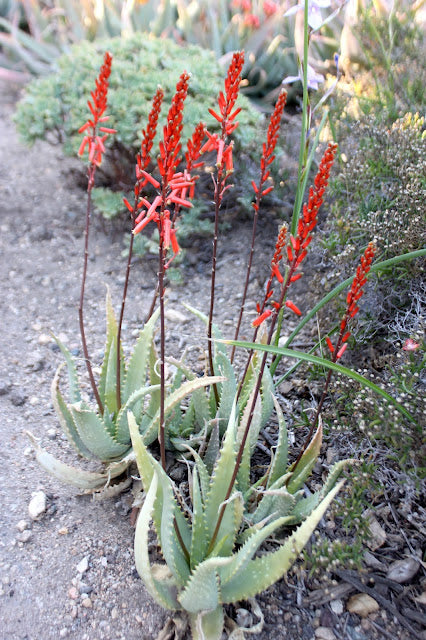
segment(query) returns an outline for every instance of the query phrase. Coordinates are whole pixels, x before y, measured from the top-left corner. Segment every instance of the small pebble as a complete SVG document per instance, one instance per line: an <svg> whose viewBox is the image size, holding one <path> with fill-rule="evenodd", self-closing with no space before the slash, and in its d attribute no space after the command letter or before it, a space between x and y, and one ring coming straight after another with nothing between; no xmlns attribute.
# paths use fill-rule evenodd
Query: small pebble
<svg viewBox="0 0 426 640"><path fill-rule="evenodd" d="M36 520L38 518L46 511L47 505L47 499L46 494L42 491L37 491L33 496L29 504L28 509L29 514L32 520Z"/></svg>
<svg viewBox="0 0 426 640"><path fill-rule="evenodd" d="M92 608L92 602L90 598L88 597L87 597L82 600L82 603L81 603L84 608Z"/></svg>
<svg viewBox="0 0 426 640"><path fill-rule="evenodd" d="M73 600L75 600L79 597L79 593L77 589L73 585L68 591L68 597Z"/></svg>
<svg viewBox="0 0 426 640"><path fill-rule="evenodd" d="M16 528L21 532L29 528L29 523L25 520L21 520L17 523Z"/></svg>
<svg viewBox="0 0 426 640"><path fill-rule="evenodd" d="M61 535L66 535L70 532L69 531L67 527L60 527L62 528L58 529L58 534Z"/></svg>
<svg viewBox="0 0 426 640"><path fill-rule="evenodd" d="M111 611L111 618L113 619L117 619L118 615L118 611L117 607L113 607L113 609Z"/></svg>
<svg viewBox="0 0 426 640"><path fill-rule="evenodd" d="M76 567L77 572L81 574L83 574L88 570L89 566L89 560L88 556L86 556L80 561Z"/></svg>
<svg viewBox="0 0 426 640"><path fill-rule="evenodd" d="M53 428L49 428L46 433L48 438L51 440L53 440L56 438L57 434L56 430Z"/></svg>
<svg viewBox="0 0 426 640"><path fill-rule="evenodd" d="M32 533L30 530L26 530L17 535L16 538L17 541L22 543L26 543L30 541L32 537Z"/></svg>
<svg viewBox="0 0 426 640"><path fill-rule="evenodd" d="M10 395L10 399L11 403L15 406L20 406L24 405L27 399L27 397L22 391L18 390L13 390Z"/></svg>

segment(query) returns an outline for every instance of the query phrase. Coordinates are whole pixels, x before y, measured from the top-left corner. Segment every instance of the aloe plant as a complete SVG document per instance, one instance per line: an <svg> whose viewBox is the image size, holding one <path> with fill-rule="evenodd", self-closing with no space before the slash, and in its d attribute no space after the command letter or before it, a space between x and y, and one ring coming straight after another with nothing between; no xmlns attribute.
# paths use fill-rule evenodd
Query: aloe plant
<svg viewBox="0 0 426 640"><path fill-rule="evenodd" d="M89 472L66 464L58 460L38 445L33 435L29 434L34 445L38 462L52 475L83 490L96 490L113 478L122 474L134 459L127 419L127 411L132 410L146 443L152 443L158 436L159 408L160 403L158 377L156 370L157 357L153 343L154 332L159 310L154 314L142 329L133 351L127 361L121 356L121 407L117 408L116 385L116 345L118 328L109 293L107 293L106 302L107 331L105 348L98 388L104 410L102 415L82 399L76 364L68 348L56 338L57 343L64 357L68 375L69 401L65 400L60 386L63 364L58 367L51 386L52 402L67 439L80 456L87 459L98 459L104 466L103 472ZM212 378L204 377L177 383L166 398L165 411L167 416L188 395L204 386L212 384ZM213 382L223 381L222 377L214 377ZM144 401L146 396L149 400L145 408Z"/></svg>
<svg viewBox="0 0 426 640"><path fill-rule="evenodd" d="M272 585L286 573L306 544L315 528L344 481L336 482L347 460L332 467L327 481L321 489L306 497L302 488L318 457L322 439L321 425L296 467L289 466L287 429L278 402L279 432L278 445L268 472L254 484L250 483L252 439L248 439L236 481L228 498L228 491L237 460L237 451L248 415L239 416L234 402L223 439L212 466L196 452L188 447L194 462L188 476L190 496L183 495L146 447L133 414L129 412L128 419L135 456L146 497L137 522L135 534L135 561L138 572L150 594L163 608L186 612L194 640L215 640L221 637L224 619L223 605L250 598ZM302 523L275 551L256 556L265 539L284 526ZM155 563L150 560L148 545L151 518L165 563ZM225 504L224 514L218 528L218 514Z"/></svg>

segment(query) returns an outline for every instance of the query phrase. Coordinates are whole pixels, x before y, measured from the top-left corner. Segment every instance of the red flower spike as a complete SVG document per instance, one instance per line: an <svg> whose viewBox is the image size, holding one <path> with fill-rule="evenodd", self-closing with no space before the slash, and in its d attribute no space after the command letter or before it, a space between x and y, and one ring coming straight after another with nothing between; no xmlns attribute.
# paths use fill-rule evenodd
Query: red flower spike
<svg viewBox="0 0 426 640"><path fill-rule="evenodd" d="M164 128L164 136L163 140L164 148L164 156L162 152L162 162L158 161L158 166L161 176L168 181L173 178L174 170L179 163L178 155L180 150L180 138L183 126L183 107L187 94L190 75L183 71L176 86L176 90L167 118L167 124Z"/></svg>
<svg viewBox="0 0 426 640"><path fill-rule="evenodd" d="M142 137L141 150L138 159L138 166L142 169L146 169L151 161L150 154L156 133L158 121L161 110L162 102L164 97L164 93L161 87L158 87L153 99L152 107L148 117L148 125L142 132Z"/></svg>
<svg viewBox="0 0 426 640"><path fill-rule="evenodd" d="M346 299L347 307L345 314L340 324L340 331L335 351L333 353L333 360L334 362L342 356L347 346L347 341L352 333L347 330L347 325L350 318L354 317L359 310L357 303L364 293L362 288L366 281L366 274L369 272L376 250L374 243L370 242L365 251L356 270L356 273Z"/></svg>
<svg viewBox="0 0 426 640"><path fill-rule="evenodd" d="M201 150L202 144L206 135L205 124L200 122L196 127L191 138L188 140L187 147L187 151L185 155L186 162L187 164L186 169L189 174L193 168L201 167L204 163L202 162L197 162L197 161L201 155Z"/></svg>
<svg viewBox="0 0 426 640"><path fill-rule="evenodd" d="M327 335L326 340L326 342L329 349L332 354L334 351L334 347L329 337Z"/></svg>
<svg viewBox="0 0 426 640"><path fill-rule="evenodd" d="M303 206L302 214L299 219L296 238L290 238L294 253L288 245L287 250L287 254L289 267L293 271L302 263L307 254L307 248L310 243L312 238L311 234L317 223L317 218L319 210L322 204L324 195L328 182L335 155L337 148L337 144L330 142L321 160L314 182L314 186L309 189L308 203Z"/></svg>
<svg viewBox="0 0 426 640"><path fill-rule="evenodd" d="M88 145L89 162L99 167L102 161L102 156L105 151L104 141L106 140L108 134L115 133L115 129L103 127L99 127L99 123L104 122L108 119L108 116L104 116L107 106L107 97L109 76L111 72L112 57L107 51L104 56L104 61L100 69L99 75L95 82L95 91L91 92L92 103L89 99L87 103L92 116L79 130L80 133L87 131L91 132L84 137L82 142L78 151L78 155L83 155L86 146ZM105 135L101 137L96 132L102 131Z"/></svg>

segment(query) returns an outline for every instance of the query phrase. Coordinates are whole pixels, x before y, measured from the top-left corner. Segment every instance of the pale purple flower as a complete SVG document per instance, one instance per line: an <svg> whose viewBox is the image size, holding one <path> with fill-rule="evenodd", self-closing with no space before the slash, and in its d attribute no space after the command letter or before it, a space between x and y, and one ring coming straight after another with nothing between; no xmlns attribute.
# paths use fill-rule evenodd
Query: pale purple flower
<svg viewBox="0 0 426 640"><path fill-rule="evenodd" d="M324 81L324 77L320 74L318 74L312 66L308 64L307 71L307 79L308 89L317 90L320 83ZM303 83L303 71L301 68L297 76L288 76L283 80L282 84L289 84L294 82L299 81Z"/></svg>
<svg viewBox="0 0 426 640"><path fill-rule="evenodd" d="M318 30L320 28L324 21L321 13L321 9L327 8L331 6L331 0L308 0L308 23L310 27L314 30ZM284 15L284 17L295 14L300 10L304 10L305 3L303 0L296 5L288 10Z"/></svg>

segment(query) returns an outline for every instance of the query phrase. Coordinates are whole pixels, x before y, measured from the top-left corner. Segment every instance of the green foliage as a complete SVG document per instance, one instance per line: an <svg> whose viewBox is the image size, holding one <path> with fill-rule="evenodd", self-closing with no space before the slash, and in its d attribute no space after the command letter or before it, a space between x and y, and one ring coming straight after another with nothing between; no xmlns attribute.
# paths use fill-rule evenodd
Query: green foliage
<svg viewBox="0 0 426 640"><path fill-rule="evenodd" d="M365 546L371 536L368 519L364 513L371 507L374 484L375 464L368 460L361 460L356 466L347 468L344 473L348 482L340 494L339 499L332 506L328 515L329 523L335 525L329 528L326 526L320 536L314 536L313 542L304 552L304 563L310 574L321 573L325 570L330 572L335 568L362 568ZM339 530L339 536L335 537L334 529ZM331 537L326 533L330 530L333 532Z"/></svg>
<svg viewBox="0 0 426 640"><path fill-rule="evenodd" d="M184 68L192 74L188 95L185 104L183 136L184 145L198 122L204 121L212 132L218 130L219 123L208 113L208 108L215 106L217 96L222 87L222 72L212 53L194 46L180 47L170 40L138 34L126 39L117 38L94 43L84 42L74 47L70 54L58 59L58 71L45 78L34 81L27 88L25 96L18 106L15 121L23 140L29 145L38 139L54 135L62 142L66 153L74 155L82 142L78 130L87 118L87 99L105 50L109 50L114 57L108 95L108 112L111 117L110 126L119 125L117 134L106 143L108 148L102 169L104 188L95 195L95 205L109 217L124 209L117 193L109 194L105 186L113 186L118 175L122 184L127 184L129 192L133 187L135 156L140 147L142 129L146 127L152 98L159 83L163 86L165 97L156 145L162 134L162 126L173 96L177 79ZM258 162L258 149L257 140L262 119L243 95L237 100L242 109L239 115L240 126L234 134L237 153L248 157L248 162ZM198 214L206 205L196 200L194 210L181 232L184 236L196 218L195 232L205 231L208 224L198 220ZM245 173L241 166L236 173L236 180Z"/></svg>
<svg viewBox="0 0 426 640"><path fill-rule="evenodd" d="M188 614L194 639L216 640L221 637L223 626L223 605L252 597L272 584L286 573L308 541L314 529L343 483L336 483L344 463L334 466L324 487L304 499L301 486L313 467L318 455L322 431L319 427L312 445L299 462L297 479L293 477L286 453L288 447L286 427L278 406L280 431L278 448L269 471L256 485L250 485L250 439L247 443L237 483L230 486L245 419L244 413L239 419L234 401L225 432L211 466L206 464L207 450L204 460L194 451L194 466L189 477L190 496L181 493L144 445L133 415L129 412L129 425L136 458L144 489L147 495L138 519L135 535L135 557L136 567L150 594L166 609L182 609ZM303 522L275 551L255 557L265 539L284 525ZM151 563L149 556L149 534L151 517L165 563ZM223 517L219 525L218 516L222 509Z"/></svg>
<svg viewBox="0 0 426 640"><path fill-rule="evenodd" d="M127 210L123 202L124 192L116 192L103 187L97 187L92 190L92 199L95 209L99 211L104 218L109 219L117 216L118 214Z"/></svg>
<svg viewBox="0 0 426 640"><path fill-rule="evenodd" d="M138 34L126 39L116 38L94 43L84 42L72 48L71 53L58 59L58 70L50 76L31 83L27 88L25 96L19 105L15 119L19 131L25 142L30 144L50 133L56 134L63 142L65 151L70 154L76 153L81 143L81 137L78 130L87 118L87 98L92 88L93 80L102 61L102 55L107 50L113 55L114 61L109 83L108 106L111 127L119 123L119 130L114 137L114 146L120 152L114 163L125 166L130 161L133 165L135 154L140 147L141 132L146 126L153 96L159 83L163 88L166 95L162 113L167 113L175 88L176 83L183 69L191 73L192 77L185 106L183 140L188 139L197 123L204 120L211 130L217 130L218 124L208 113L208 108L214 105L218 93L222 87L222 73L212 54L195 46L180 47L170 40ZM240 98L240 104L243 108L239 118L240 127L234 135L242 149L256 139L259 116L244 98Z"/></svg>

